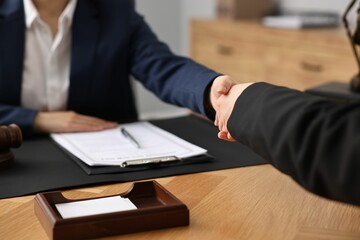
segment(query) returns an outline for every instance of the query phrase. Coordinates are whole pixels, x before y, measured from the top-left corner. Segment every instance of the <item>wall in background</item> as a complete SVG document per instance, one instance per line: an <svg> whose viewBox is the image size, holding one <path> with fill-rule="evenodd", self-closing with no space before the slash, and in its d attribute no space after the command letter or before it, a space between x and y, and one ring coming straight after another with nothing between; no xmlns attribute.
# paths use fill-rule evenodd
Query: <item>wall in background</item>
<svg viewBox="0 0 360 240"><path fill-rule="evenodd" d="M182 5L182 1L176 0L136 0L136 7L139 13L141 13L146 19L146 20L150 25L153 30L157 34L160 39L169 44L169 46L176 52L180 51L179 50L180 43L181 39L179 37L179 28L182 16L182 10L181 12Z"/></svg>
<svg viewBox="0 0 360 240"><path fill-rule="evenodd" d="M179 29L181 24L182 14L181 7L182 9L181 1L175 0L136 0L136 7L138 12L142 14L152 29L157 35L161 41L166 42L174 53L179 54L181 50L180 49L182 39L180 37L181 35ZM154 94L147 90L138 82L134 80L134 89L137 101L137 106L139 113L139 117L142 119L146 119L151 118L151 119L174 116L184 113L184 109L179 108L165 103L158 99Z"/></svg>
<svg viewBox="0 0 360 240"><path fill-rule="evenodd" d="M349 3L351 1L345 0L279 0L281 7L288 10L297 10L318 11L331 11L336 12L342 14L346 7Z"/></svg>
<svg viewBox="0 0 360 240"><path fill-rule="evenodd" d="M180 23L180 34L181 32L180 39L181 39L180 44L180 52L185 55L188 55L190 51L190 45L189 47L190 39L190 23L191 19L196 18L214 18L216 15L216 0L181 0L182 4L182 11Z"/></svg>
<svg viewBox="0 0 360 240"><path fill-rule="evenodd" d="M350 0L278 0L282 9L290 11L317 11L321 12L325 11L337 13L338 13L341 17L348 6L350 2ZM359 3L357 3L354 8L349 15L348 19L350 24L350 25L355 26L356 18L356 11L359 5Z"/></svg>

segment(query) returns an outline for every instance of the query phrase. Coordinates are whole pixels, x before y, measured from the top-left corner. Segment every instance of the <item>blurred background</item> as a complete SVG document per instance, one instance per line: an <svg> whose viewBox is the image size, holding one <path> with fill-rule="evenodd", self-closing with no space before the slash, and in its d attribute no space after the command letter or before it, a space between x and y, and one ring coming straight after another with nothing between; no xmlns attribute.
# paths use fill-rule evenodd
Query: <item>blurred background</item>
<svg viewBox="0 0 360 240"><path fill-rule="evenodd" d="M190 30L190 23L191 19L212 19L217 17L217 4L219 4L220 0L136 0L137 8L138 12L142 14L160 39L168 44L174 53L185 56L189 56ZM184 114L187 110L171 106L160 101L149 92L142 87L139 83L135 82L135 91L137 95L137 104L141 119L154 118L171 117ZM340 17L350 1L344 0L273 0L272 3L277 6L278 10L285 12L309 11L338 13ZM355 24L355 11L350 14L350 23ZM248 2L251 4L249 0L235 0L238 1ZM221 0L229 2L233 0Z"/></svg>

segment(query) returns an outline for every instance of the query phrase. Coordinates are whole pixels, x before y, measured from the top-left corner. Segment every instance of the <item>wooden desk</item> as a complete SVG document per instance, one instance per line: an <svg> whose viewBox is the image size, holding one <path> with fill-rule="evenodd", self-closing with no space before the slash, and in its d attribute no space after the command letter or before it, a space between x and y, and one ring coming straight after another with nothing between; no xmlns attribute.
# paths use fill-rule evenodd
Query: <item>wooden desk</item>
<svg viewBox="0 0 360 240"><path fill-rule="evenodd" d="M301 239L360 239L360 207L352 206L323 199L305 191L292 180L269 165L258 166L170 177L157 179L157 181L174 194L190 208L190 226L175 228L112 237L106 239L134 239L138 240L163 239L226 239L230 240L239 239L272 239L276 240ZM34 213L34 196L23 197L0 200L0 239L37 239L47 239L47 235L38 221ZM69 198L84 198L110 195L126 191L132 183L123 183L65 191L64 195Z"/></svg>

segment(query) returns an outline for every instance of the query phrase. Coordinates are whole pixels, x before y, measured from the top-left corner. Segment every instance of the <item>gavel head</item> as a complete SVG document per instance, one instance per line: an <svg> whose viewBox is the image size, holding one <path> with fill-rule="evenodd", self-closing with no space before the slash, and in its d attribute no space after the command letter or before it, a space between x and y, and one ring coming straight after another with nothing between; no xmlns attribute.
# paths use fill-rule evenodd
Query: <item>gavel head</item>
<svg viewBox="0 0 360 240"><path fill-rule="evenodd" d="M15 148L19 147L22 143L22 134L21 130L17 125L13 124L12 124L8 126L0 126L0 151L5 151L10 149L11 148Z"/></svg>
<svg viewBox="0 0 360 240"><path fill-rule="evenodd" d="M15 148L19 147L22 143L22 134L21 130L17 125L13 124L12 124L8 126L0 126L0 169L2 169L6 168L11 165L14 159L14 156L10 149L11 148Z"/></svg>

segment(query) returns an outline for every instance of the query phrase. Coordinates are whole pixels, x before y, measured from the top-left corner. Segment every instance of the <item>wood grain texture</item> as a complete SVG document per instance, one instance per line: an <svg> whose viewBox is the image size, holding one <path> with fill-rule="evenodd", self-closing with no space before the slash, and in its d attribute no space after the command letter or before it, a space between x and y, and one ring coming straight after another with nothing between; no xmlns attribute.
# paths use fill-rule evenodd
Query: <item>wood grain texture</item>
<svg viewBox="0 0 360 240"><path fill-rule="evenodd" d="M347 38L343 29L289 30L266 28L255 22L214 20L193 20L191 26L192 31L191 38L191 55L193 59L219 72L230 75L239 82L255 82L264 81L275 84L294 88L302 90L329 81L337 81L348 82L357 72L356 64Z"/></svg>
<svg viewBox="0 0 360 240"><path fill-rule="evenodd" d="M223 239L227 240L240 239L272 239L276 240L287 239L332 239L328 236L339 236L333 239L355 239L360 235L360 207L339 203L318 197L304 190L291 179L269 165L257 166L163 178L155 179L163 186L188 206L190 210L190 226L116 236L105 239L134 239L138 240L161 239ZM15 198L0 200L0 225L1 239L48 239L34 213L34 196ZM125 192L132 183L122 183L64 191L64 197L76 199L105 196Z"/></svg>

